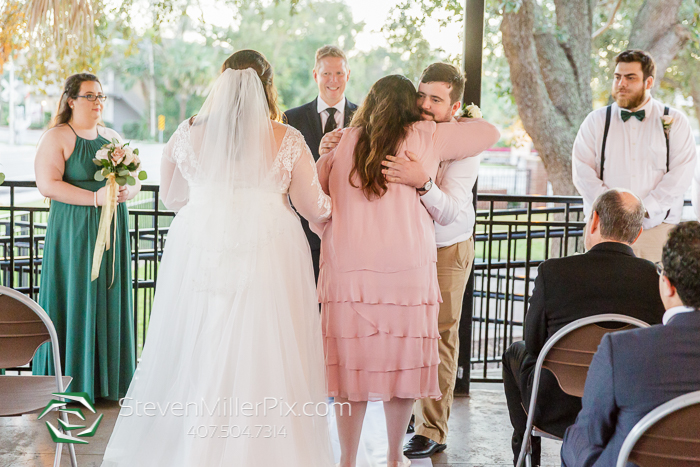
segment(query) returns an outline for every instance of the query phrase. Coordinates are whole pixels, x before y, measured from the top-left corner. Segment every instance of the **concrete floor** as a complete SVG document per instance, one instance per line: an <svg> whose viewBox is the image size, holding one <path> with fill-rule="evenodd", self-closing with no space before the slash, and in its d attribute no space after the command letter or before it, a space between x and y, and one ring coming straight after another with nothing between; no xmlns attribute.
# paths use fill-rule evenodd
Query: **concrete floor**
<svg viewBox="0 0 700 467"><path fill-rule="evenodd" d="M453 405L446 451L432 457L433 465L437 467L512 467L512 456L510 452L510 440L511 430L502 386L491 384L474 385L470 397L457 397ZM0 467L37 467L52 466L55 446L43 421L37 421L37 415L26 415L21 417L0 418ZM90 444L76 447L80 467L100 467L102 455L114 425L118 411L116 403L97 402L97 412L106 414L95 436L89 439ZM543 440L542 466L559 466L559 444L548 440ZM87 425L91 424L96 415L86 413ZM71 466L68 457L64 454L61 466Z"/></svg>

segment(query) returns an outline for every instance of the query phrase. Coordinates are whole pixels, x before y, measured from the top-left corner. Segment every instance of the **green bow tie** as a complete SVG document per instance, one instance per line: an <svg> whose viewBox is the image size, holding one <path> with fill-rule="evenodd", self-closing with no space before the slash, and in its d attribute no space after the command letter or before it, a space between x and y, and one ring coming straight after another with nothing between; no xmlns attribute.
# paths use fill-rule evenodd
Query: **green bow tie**
<svg viewBox="0 0 700 467"><path fill-rule="evenodd" d="M632 116L636 117L639 121L643 121L645 117L645 110L641 109L643 110L640 110L635 112L631 112L624 110L621 111L621 117L623 121L623 122L627 122Z"/></svg>

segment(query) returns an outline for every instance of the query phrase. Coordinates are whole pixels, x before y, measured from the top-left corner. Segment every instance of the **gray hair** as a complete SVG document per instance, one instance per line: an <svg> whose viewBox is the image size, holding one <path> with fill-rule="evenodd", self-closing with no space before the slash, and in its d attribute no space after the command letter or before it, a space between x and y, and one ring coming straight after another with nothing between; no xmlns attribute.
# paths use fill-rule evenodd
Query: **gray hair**
<svg viewBox="0 0 700 467"><path fill-rule="evenodd" d="M642 202L639 197L627 190L618 188L613 188L601 194L594 202L592 208L598 215L600 221L601 237L612 240L632 244L636 239L642 227L643 220L646 212ZM636 201L632 206L628 206L622 198L621 193L630 193L635 197Z"/></svg>

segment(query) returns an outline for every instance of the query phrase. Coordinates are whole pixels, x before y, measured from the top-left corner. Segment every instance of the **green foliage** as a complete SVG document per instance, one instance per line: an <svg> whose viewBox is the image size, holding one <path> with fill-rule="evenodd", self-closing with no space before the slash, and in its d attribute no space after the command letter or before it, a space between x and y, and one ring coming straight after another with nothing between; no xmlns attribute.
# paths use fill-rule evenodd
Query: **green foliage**
<svg viewBox="0 0 700 467"><path fill-rule="evenodd" d="M255 8L248 8L241 11L241 21L236 29L212 31L212 36L228 48L227 52L231 53L237 50L251 48L263 53L273 66L275 73L275 82L279 95L279 104L284 109L294 107L309 101L317 94L317 87L312 78L316 50L327 43L337 45L348 51L354 48L355 42L355 35L365 26L361 23L354 23L349 5L340 1L304 1L299 3L295 14L290 15L288 6L281 4L273 5L257 12ZM348 86L348 97L357 99L356 94L363 94L365 89L357 93L355 89L354 73L351 73L351 80Z"/></svg>
<svg viewBox="0 0 700 467"><path fill-rule="evenodd" d="M147 98L150 78L149 59L150 47L153 46L156 92L156 111L166 117L164 136L166 141L182 121L196 113L201 107L211 84L218 74L222 63L234 51L249 48L262 52L273 65L275 73L274 78L279 96L278 103L283 110L303 104L313 99L319 93L312 74L316 50L325 44L340 45L348 53L351 75L346 92L348 99L359 104L377 79L391 73L401 73L415 78L409 59L402 59L401 52L379 48L366 52L353 51L356 34L364 28L364 23L354 23L349 5L339 0L321 1L306 1L294 2L295 12L291 15L289 2L277 2L263 8L256 4L239 9L240 19L233 28L220 28L179 18L175 38L161 38L155 30L145 35L142 40L126 42L114 50L113 57L106 61L107 66L116 71L125 87L140 86ZM145 117L143 121L126 123L123 128L124 137L131 139L149 139L148 124ZM420 63L420 70L427 63ZM191 40L194 35L199 41Z"/></svg>
<svg viewBox="0 0 700 467"><path fill-rule="evenodd" d="M143 140L148 139L149 132L146 121L131 121L123 124L122 129L122 134L124 138L132 140Z"/></svg>
<svg viewBox="0 0 700 467"><path fill-rule="evenodd" d="M417 80L423 68L434 61L447 61L461 67L462 56L446 56L442 50L430 50L429 45L422 32L427 21L432 17L443 27L450 23L461 23L463 19L463 0L404 0L395 7L383 30L386 34L393 52L408 58L408 66L407 75ZM502 45L500 29L503 8L515 9L519 8L520 2L503 2L499 0L485 0L484 33L484 61L482 81L482 99L481 108L485 118L503 127L508 127L518 119L517 109L512 96L509 68ZM461 40L461 36L454 39Z"/></svg>

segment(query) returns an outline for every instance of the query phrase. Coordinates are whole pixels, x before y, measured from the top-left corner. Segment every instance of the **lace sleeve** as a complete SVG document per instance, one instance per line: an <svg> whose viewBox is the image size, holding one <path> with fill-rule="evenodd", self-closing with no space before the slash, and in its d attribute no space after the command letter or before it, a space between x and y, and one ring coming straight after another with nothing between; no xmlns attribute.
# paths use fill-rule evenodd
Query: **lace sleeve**
<svg viewBox="0 0 700 467"><path fill-rule="evenodd" d="M290 167L289 173L290 177L289 194L293 205L300 214L311 223L323 223L331 217L331 198L325 194L319 182L316 166L312 155L301 134L296 130L289 128L286 142L292 156L288 157L286 167Z"/></svg>
<svg viewBox="0 0 700 467"><path fill-rule="evenodd" d="M195 158L189 136L189 120L181 123L164 148L161 165L160 197L167 208L177 211L186 205L189 198L189 182L194 172Z"/></svg>

